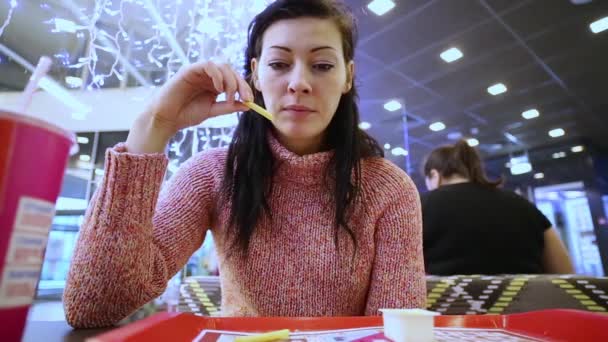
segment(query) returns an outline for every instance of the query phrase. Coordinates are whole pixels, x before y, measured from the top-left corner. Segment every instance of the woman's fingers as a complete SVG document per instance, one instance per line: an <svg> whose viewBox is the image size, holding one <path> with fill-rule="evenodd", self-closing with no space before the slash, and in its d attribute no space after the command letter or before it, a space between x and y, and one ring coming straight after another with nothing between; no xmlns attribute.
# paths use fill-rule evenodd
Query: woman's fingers
<svg viewBox="0 0 608 342"><path fill-rule="evenodd" d="M173 87L172 94L168 94L168 98L173 99L182 99L172 106L176 108L181 108L187 105L191 108L199 108L193 112L201 110L210 117L237 112L247 111L249 109L243 103L235 100L235 96L238 92L238 98L242 101L253 101L253 94L250 87L239 74L238 75L229 64L216 64L210 61L194 63L184 68L174 80L176 87ZM217 101L217 95L225 93L226 97L226 101ZM197 120L188 120L189 123Z"/></svg>
<svg viewBox="0 0 608 342"><path fill-rule="evenodd" d="M200 62L190 65L187 72L193 72L192 77L184 77L188 82L192 86L198 87L198 83L204 88L199 90L213 91L218 94L226 93L226 100L230 102L234 100L236 92L241 101L253 101L253 93L251 88L248 83L244 80L242 76L235 72L233 68L228 64L216 64L212 62ZM213 85L213 89L204 89L205 85L210 86L209 80Z"/></svg>
<svg viewBox="0 0 608 342"><path fill-rule="evenodd" d="M224 75L223 74L218 66L211 62L208 62L203 65L203 70L211 79L213 83L215 90L219 93L223 93L225 90L224 84L225 85Z"/></svg>
<svg viewBox="0 0 608 342"><path fill-rule="evenodd" d="M249 85L241 76L237 75L239 98L243 101L250 101L250 102L254 101L253 93L251 88Z"/></svg>
<svg viewBox="0 0 608 342"><path fill-rule="evenodd" d="M238 112L243 112L248 110L248 107L242 103L237 101L230 102L226 101L222 101L220 102L216 102L212 104L209 110L209 117L212 117L231 113Z"/></svg>
<svg viewBox="0 0 608 342"><path fill-rule="evenodd" d="M221 71L224 82L224 88L226 95L226 101L230 102L230 103L234 102L234 97L236 92L238 88L237 76L231 67L227 64L223 64L219 66L219 70Z"/></svg>

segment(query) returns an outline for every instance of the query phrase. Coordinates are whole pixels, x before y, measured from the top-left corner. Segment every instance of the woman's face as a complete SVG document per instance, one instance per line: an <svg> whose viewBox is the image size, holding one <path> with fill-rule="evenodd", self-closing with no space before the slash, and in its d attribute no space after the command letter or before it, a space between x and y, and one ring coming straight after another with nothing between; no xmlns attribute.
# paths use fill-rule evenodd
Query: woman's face
<svg viewBox="0 0 608 342"><path fill-rule="evenodd" d="M342 95L348 92L352 86L354 66L352 61L345 63L341 34L333 20L304 17L279 21L271 25L265 32L262 39L262 51L259 59L252 59L254 86L262 93L267 110L276 117L273 123L278 134L278 138L286 145L305 147L303 152L313 153L319 150L323 142L324 133L335 113Z"/></svg>

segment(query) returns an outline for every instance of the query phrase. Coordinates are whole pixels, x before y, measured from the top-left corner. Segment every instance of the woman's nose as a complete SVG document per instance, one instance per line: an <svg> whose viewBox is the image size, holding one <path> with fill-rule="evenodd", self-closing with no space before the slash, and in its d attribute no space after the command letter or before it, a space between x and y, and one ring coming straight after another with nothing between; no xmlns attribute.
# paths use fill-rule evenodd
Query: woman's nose
<svg viewBox="0 0 608 342"><path fill-rule="evenodd" d="M296 94L310 94L312 90L311 88L309 72L304 67L300 66L295 66L292 70L289 81L288 88L289 93Z"/></svg>

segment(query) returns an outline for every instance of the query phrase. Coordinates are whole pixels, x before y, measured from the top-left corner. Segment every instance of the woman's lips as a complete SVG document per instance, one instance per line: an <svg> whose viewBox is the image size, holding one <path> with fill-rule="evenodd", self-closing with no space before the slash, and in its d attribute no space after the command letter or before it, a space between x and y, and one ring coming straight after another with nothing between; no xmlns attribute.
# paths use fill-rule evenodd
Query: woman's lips
<svg viewBox="0 0 608 342"><path fill-rule="evenodd" d="M291 115L291 116L300 117L305 117L313 113L315 111L314 110L308 107L300 105L291 105L283 108L283 111Z"/></svg>

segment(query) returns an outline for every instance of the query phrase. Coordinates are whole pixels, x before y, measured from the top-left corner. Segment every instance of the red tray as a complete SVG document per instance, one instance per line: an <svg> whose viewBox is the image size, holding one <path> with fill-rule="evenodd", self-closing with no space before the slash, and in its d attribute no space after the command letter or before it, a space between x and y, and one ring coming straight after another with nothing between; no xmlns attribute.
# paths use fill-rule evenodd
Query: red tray
<svg viewBox="0 0 608 342"><path fill-rule="evenodd" d="M260 332L283 329L306 331L343 329L382 326L382 318L378 316L358 317L298 318L268 317L238 317L224 318L196 316L188 313L160 313L151 317L111 331L87 340L92 342L121 341L139 342L150 341L191 341L204 329ZM567 310L557 309L505 315L456 315L436 316L434 327L476 329L501 329L506 332L546 341L608 341L608 315L575 310Z"/></svg>

